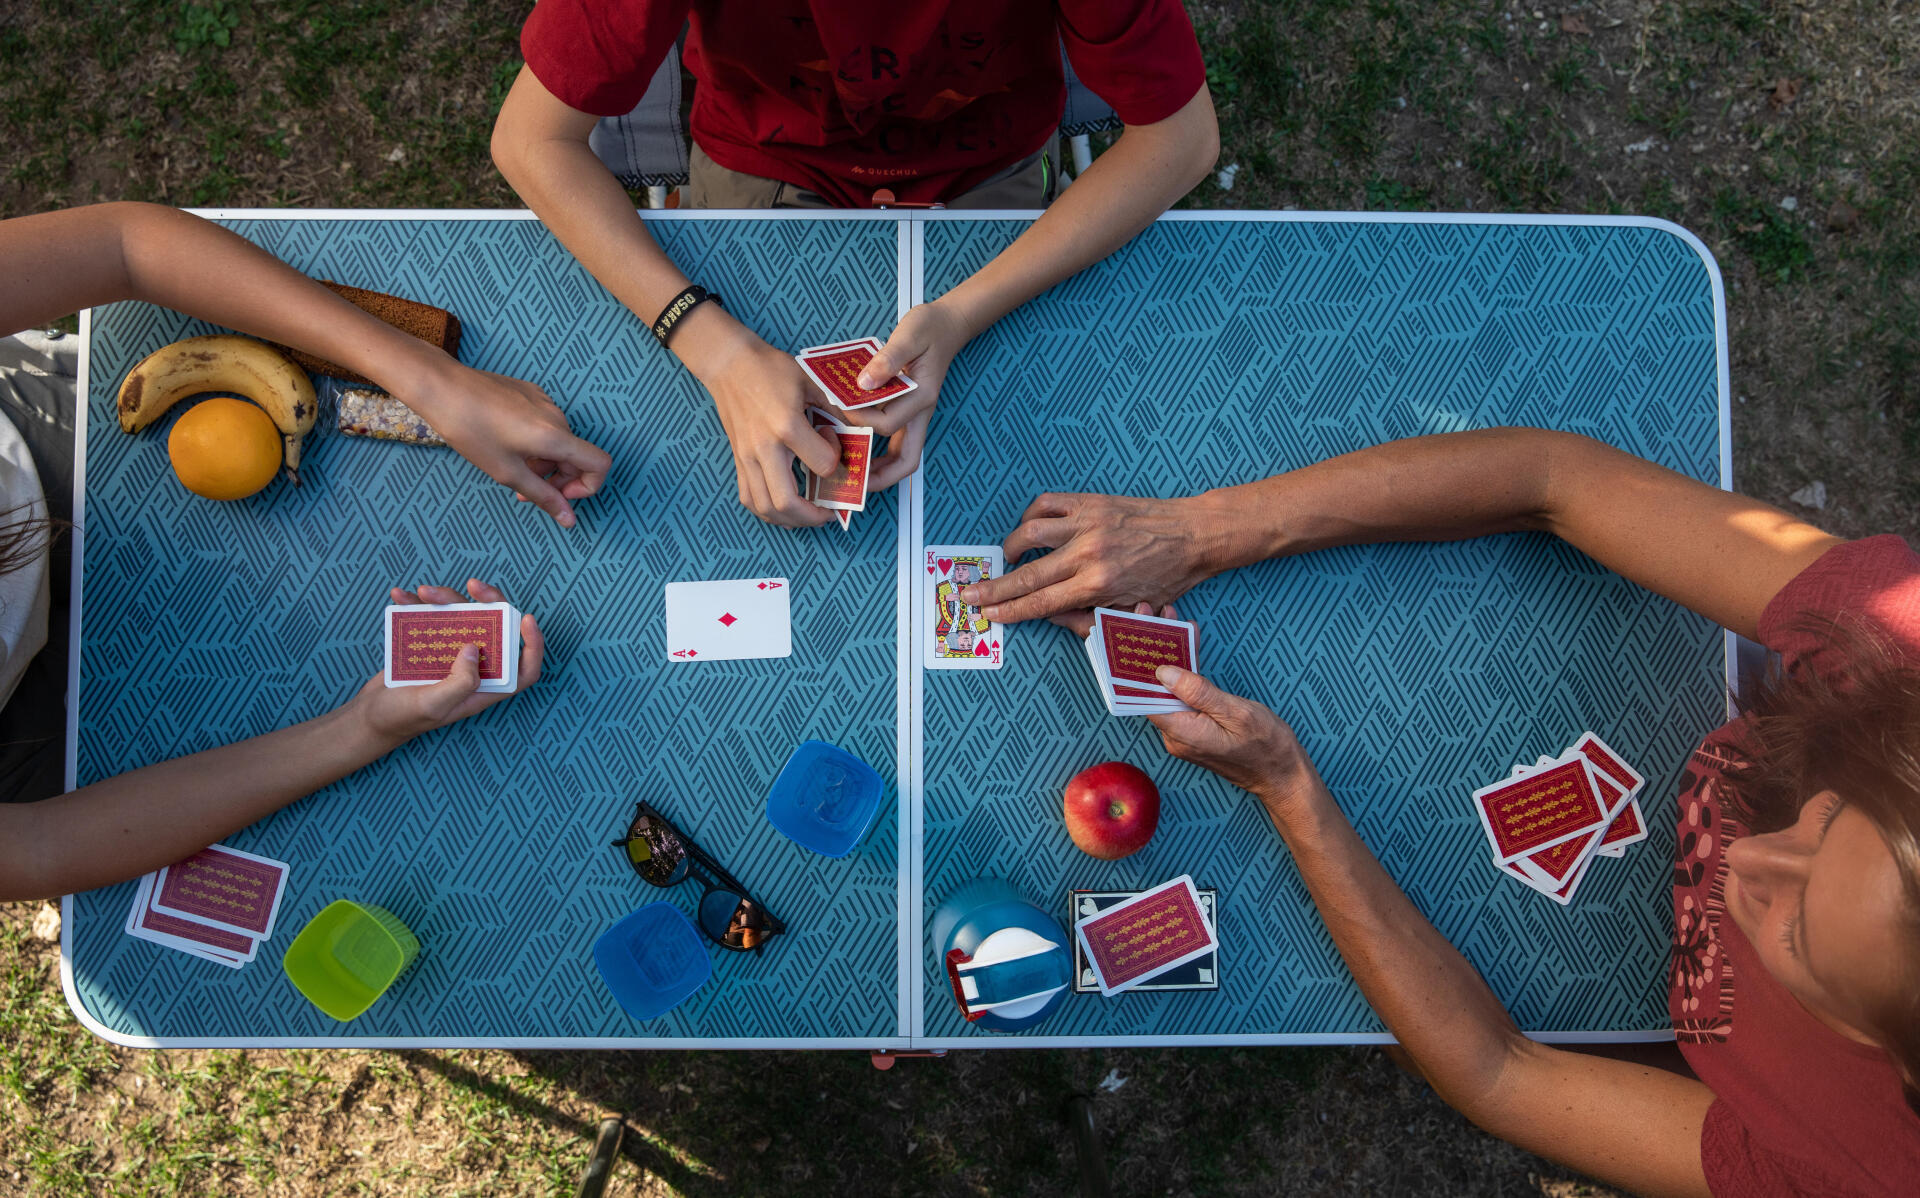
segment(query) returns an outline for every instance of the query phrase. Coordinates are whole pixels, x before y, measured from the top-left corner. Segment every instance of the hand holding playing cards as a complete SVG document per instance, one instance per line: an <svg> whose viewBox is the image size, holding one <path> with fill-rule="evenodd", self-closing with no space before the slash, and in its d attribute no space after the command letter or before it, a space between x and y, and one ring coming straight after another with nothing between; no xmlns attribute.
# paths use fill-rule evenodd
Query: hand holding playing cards
<svg viewBox="0 0 1920 1198"><path fill-rule="evenodd" d="M810 503L799 493L792 466L796 457L814 474L830 475L839 460L838 444L808 424L806 406L819 402L819 394L792 359L742 327L737 340L717 368L701 375L710 392L734 457L739 502L769 523L792 527L818 526L835 519L832 512Z"/></svg>
<svg viewBox="0 0 1920 1198"><path fill-rule="evenodd" d="M1318 775L1290 726L1264 705L1227 693L1196 673L1165 665L1157 671L1158 681L1193 710L1148 716L1161 733L1168 753L1207 769L1260 798L1271 807L1301 793L1306 786L1318 784Z"/></svg>
<svg viewBox="0 0 1920 1198"><path fill-rule="evenodd" d="M388 687L380 674L371 679L351 702L361 710L369 726L381 737L399 742L472 716L511 695L503 693L476 693L481 678L478 649L470 645L462 651L451 672L443 681L421 686ZM538 680L543 658L543 637L532 614L521 617L518 690L523 690ZM422 585L416 593L394 588L390 600L397 605L467 603L468 598L452 588ZM473 602L504 603L506 597L495 587L471 578L466 585Z"/></svg>
<svg viewBox="0 0 1920 1198"><path fill-rule="evenodd" d="M595 494L603 483L612 461L606 452L573 434L564 414L539 386L517 378L476 370L448 361L450 369L434 373L426 383L401 391L400 397L422 415L453 448L490 477L548 513L565 528L576 522L570 502Z"/></svg>
<svg viewBox="0 0 1920 1198"><path fill-rule="evenodd" d="M1010 564L1029 551L1046 547L1054 551L1010 571L1004 577L974 585L962 592L962 600L980 606L988 619L1004 624L1048 617L1084 636L1094 607L1127 608L1141 602L1165 605L1215 573L1204 565L1203 523L1193 518L1189 500L1158 500L1094 494L1042 494L1023 513L1021 523L1004 543L1005 558Z"/></svg>
<svg viewBox="0 0 1920 1198"><path fill-rule="evenodd" d="M889 437L887 456L868 484L871 490L883 490L917 471L939 392L952 359L970 338L957 316L937 301L913 307L898 324L880 352L860 371L859 384L870 391L899 374L915 381L917 389L881 407L862 412L862 421L879 435Z"/></svg>

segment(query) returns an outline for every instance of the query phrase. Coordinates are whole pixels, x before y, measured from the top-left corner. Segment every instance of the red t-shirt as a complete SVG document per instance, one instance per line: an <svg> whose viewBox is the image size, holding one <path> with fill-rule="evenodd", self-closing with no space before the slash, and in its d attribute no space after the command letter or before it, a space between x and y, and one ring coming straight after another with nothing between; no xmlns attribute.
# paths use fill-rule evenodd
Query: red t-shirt
<svg viewBox="0 0 1920 1198"><path fill-rule="evenodd" d="M521 31L523 56L537 78L557 98L579 111L605 116L626 114L635 106L686 22L691 25L682 60L698 81L690 125L693 138L720 166L809 188L839 206L868 207L874 190L888 187L902 201L928 202L953 198L1037 150L1058 125L1066 93L1059 49L1063 43L1078 76L1129 125L1153 124L1177 112L1203 86L1204 66L1191 24L1179 0L972 0L935 4L898 0L769 0L540 0Z"/></svg>
<svg viewBox="0 0 1920 1198"><path fill-rule="evenodd" d="M1739 721L1713 733L1695 753L1681 784L1674 888L1675 946L1670 984L1670 1008L1680 1046L1691 1067L1717 1097L1706 1115L1701 1148L1707 1179L1716 1196L1743 1198L1787 1194L1907 1194L1920 1189L1920 1119L1905 1105L1898 1073L1887 1054L1846 1039L1813 1017L1765 969L1724 907L1724 846L1747 831L1728 813L1725 768ZM1782 589L1761 615L1760 639L1792 666L1818 646L1791 626L1802 616L1850 614L1872 624L1913 661L1920 664L1920 556L1894 535L1836 545ZM1846 663L1819 661L1828 673Z"/></svg>

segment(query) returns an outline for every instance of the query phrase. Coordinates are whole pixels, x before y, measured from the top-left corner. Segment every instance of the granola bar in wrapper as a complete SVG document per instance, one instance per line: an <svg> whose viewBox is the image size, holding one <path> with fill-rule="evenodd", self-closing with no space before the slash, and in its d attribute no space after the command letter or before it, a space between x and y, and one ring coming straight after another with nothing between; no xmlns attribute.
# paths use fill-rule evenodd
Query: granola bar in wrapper
<svg viewBox="0 0 1920 1198"><path fill-rule="evenodd" d="M416 445L445 447L448 443L435 432L428 422L396 398L381 391L357 388L344 390L339 397L338 428L342 433L398 441Z"/></svg>

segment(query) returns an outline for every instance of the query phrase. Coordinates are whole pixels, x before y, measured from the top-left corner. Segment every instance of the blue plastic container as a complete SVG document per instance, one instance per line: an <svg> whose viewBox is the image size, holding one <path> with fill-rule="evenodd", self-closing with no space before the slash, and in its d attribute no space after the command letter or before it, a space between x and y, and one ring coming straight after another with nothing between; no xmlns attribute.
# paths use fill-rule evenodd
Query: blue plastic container
<svg viewBox="0 0 1920 1198"><path fill-rule="evenodd" d="M960 885L936 910L931 921L931 939L964 1019L987 1032L1018 1032L1042 1022L1063 1003L1072 979L1070 941L1057 922L1027 900L1010 883L997 879L980 879Z"/></svg>
<svg viewBox="0 0 1920 1198"><path fill-rule="evenodd" d="M831 858L847 857L877 822L884 785L879 775L867 763L837 747L820 741L806 741L795 750L772 785L767 802L767 816L773 826L801 846Z"/></svg>
<svg viewBox="0 0 1920 1198"><path fill-rule="evenodd" d="M677 907L667 902L655 902L623 917L598 938L592 952L601 976L624 1011L637 1020L649 1020L667 1012L698 990L711 977L712 965L706 945L696 928Z"/></svg>

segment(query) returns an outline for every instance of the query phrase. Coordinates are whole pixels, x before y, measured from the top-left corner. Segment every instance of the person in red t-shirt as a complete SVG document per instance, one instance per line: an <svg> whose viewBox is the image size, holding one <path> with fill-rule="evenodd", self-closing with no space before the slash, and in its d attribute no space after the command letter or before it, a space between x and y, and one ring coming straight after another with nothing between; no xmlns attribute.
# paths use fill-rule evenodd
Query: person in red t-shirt
<svg viewBox="0 0 1920 1198"><path fill-rule="evenodd" d="M1085 634L1092 606L1166 605L1208 577L1239 565L1346 543L1448 540L1521 529L1550 532L1635 581L1781 653L1784 668L1740 717L1697 749L1682 782L1673 897L1676 921L1669 1001L1683 1059L1627 1060L1542 1045L1524 1037L1470 964L1427 922L1361 842L1286 723L1261 704L1223 693L1197 674L1163 666L1159 681L1194 710L1152 717L1170 753L1208 768L1261 799L1358 984L1415 1069L1451 1104L1492 1133L1623 1188L1654 1193L1736 1195L1913 1193L1920 1175L1920 686L1920 556L1896 536L1845 543L1768 505L1706 486L1581 436L1531 429L1496 429L1392 442L1250 484L1172 500L1042 494L1003 546L1010 564L1037 547L1054 551L960 595L1000 622L1047 618Z"/></svg>
<svg viewBox="0 0 1920 1198"><path fill-rule="evenodd" d="M1008 207L1009 183L1037 180L1021 207L1046 206L1039 155L1052 140L1065 102L1062 45L1081 80L1113 105L1125 133L1012 245L957 288L907 313L860 380L869 389L900 371L921 385L897 402L861 411L862 422L890 441L870 485L885 489L916 470L942 380L954 354L1008 311L1118 248L1203 178L1218 155L1218 132L1197 41L1180 0L973 0L969 3L832 3L820 0L748 5L732 0L539 0L521 33L526 64L500 111L493 135L493 159L524 201L602 284L648 325L678 310L667 344L710 391L734 453L740 501L765 520L789 526L821 525L833 517L797 494L793 458L824 475L837 462L837 443L809 426L803 408L815 394L786 349L771 347L717 303L683 309L691 282L650 237L623 189L589 149L588 136L599 118L630 112L686 24L685 64L695 77L691 200L755 191L741 182L763 181L759 203L870 206L882 190L907 203Z"/></svg>

